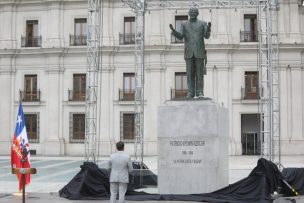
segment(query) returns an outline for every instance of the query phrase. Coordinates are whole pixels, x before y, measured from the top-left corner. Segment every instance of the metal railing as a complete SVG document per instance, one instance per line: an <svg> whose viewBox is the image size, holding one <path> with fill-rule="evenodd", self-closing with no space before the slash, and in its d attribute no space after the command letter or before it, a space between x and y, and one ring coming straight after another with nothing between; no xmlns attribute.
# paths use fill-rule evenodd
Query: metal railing
<svg viewBox="0 0 304 203"><path fill-rule="evenodd" d="M171 43L173 44L177 44L184 43L184 39L181 40L172 35L171 36Z"/></svg>
<svg viewBox="0 0 304 203"><path fill-rule="evenodd" d="M70 46L83 46L87 45L87 35L70 35Z"/></svg>
<svg viewBox="0 0 304 203"><path fill-rule="evenodd" d="M86 96L85 92L70 90L69 88L68 93L68 100L71 101L85 101L86 97L84 96Z"/></svg>
<svg viewBox="0 0 304 203"><path fill-rule="evenodd" d="M243 42L256 42L258 41L258 37L256 32L248 31L240 31L240 41Z"/></svg>
<svg viewBox="0 0 304 203"><path fill-rule="evenodd" d="M21 101L26 102L40 102L40 90L34 91L21 91L20 89L20 97Z"/></svg>
<svg viewBox="0 0 304 203"><path fill-rule="evenodd" d="M85 141L85 132L72 132L71 134L70 132L69 143L84 143Z"/></svg>
<svg viewBox="0 0 304 203"><path fill-rule="evenodd" d="M182 99L186 98L187 94L187 90L184 89L180 90L175 89L171 89L171 100L175 100Z"/></svg>
<svg viewBox="0 0 304 203"><path fill-rule="evenodd" d="M244 100L259 100L260 98L260 90L262 95L263 95L263 89L261 88L256 88L255 90L249 91L247 88L241 87L241 98Z"/></svg>
<svg viewBox="0 0 304 203"><path fill-rule="evenodd" d="M119 100L122 101L134 101L135 97L135 90L133 89L129 90L131 89L119 89Z"/></svg>
<svg viewBox="0 0 304 203"><path fill-rule="evenodd" d="M42 37L40 36L25 37L21 36L21 47L41 47L41 45Z"/></svg>
<svg viewBox="0 0 304 203"><path fill-rule="evenodd" d="M243 133L241 138L242 146L242 155L260 155L261 153L261 141L259 135L258 137L258 133Z"/></svg>
<svg viewBox="0 0 304 203"><path fill-rule="evenodd" d="M120 33L119 36L119 43L120 45L129 44L135 44L135 33Z"/></svg>

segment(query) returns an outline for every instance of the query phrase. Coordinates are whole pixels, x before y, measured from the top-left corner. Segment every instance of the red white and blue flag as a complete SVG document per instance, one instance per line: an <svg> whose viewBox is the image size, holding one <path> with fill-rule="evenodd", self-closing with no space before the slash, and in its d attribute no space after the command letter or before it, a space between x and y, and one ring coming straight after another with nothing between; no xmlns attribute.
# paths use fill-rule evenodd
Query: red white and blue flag
<svg viewBox="0 0 304 203"><path fill-rule="evenodd" d="M17 116L15 132L12 138L11 153L11 164L12 168L30 168L30 160L29 147L28 140L25 123L24 114L22 106L22 103L20 102L18 110L18 114ZM22 179L20 174L18 175L17 175L19 183L19 192L22 188ZM30 182L30 174L26 174L25 177L25 185L29 184ZM22 160L23 158L24 162L22 164ZM27 152L28 153L23 153L23 152Z"/></svg>

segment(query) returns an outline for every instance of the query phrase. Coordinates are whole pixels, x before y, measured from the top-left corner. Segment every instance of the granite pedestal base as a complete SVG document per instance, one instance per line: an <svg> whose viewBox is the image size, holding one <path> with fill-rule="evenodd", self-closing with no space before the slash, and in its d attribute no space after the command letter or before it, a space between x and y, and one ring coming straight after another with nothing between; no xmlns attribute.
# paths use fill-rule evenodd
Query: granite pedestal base
<svg viewBox="0 0 304 203"><path fill-rule="evenodd" d="M158 186L160 194L185 194L206 193L214 191L228 185L228 110L222 107L210 100L198 100L180 101L167 101L164 105L159 107L158 112Z"/></svg>

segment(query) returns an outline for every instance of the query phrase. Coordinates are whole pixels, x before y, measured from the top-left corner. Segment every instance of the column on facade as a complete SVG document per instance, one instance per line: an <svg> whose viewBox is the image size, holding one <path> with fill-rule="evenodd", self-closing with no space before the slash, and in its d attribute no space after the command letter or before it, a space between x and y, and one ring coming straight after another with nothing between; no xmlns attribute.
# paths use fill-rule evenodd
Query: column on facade
<svg viewBox="0 0 304 203"><path fill-rule="evenodd" d="M292 139L297 142L301 140L302 142L302 125L303 115L301 114L303 106L302 96L303 92L301 88L303 79L302 76L301 72L301 68L297 65L298 66L292 66L291 69L291 102L292 126L291 125L292 131Z"/></svg>
<svg viewBox="0 0 304 203"><path fill-rule="evenodd" d="M219 83L218 88L218 101L219 105L224 106L227 108L228 107L228 103L230 91L229 88L229 68L227 67L220 67L222 68L218 68L218 79Z"/></svg>
<svg viewBox="0 0 304 203"><path fill-rule="evenodd" d="M289 16L290 22L290 38L292 39L291 43L301 43L300 22L299 4L299 1L297 0L290 0L289 8L290 8Z"/></svg>
<svg viewBox="0 0 304 203"><path fill-rule="evenodd" d="M169 26L170 23L173 24L175 23L173 22L166 24L165 23L167 20L172 19L171 16L165 16L165 12L162 8L162 10L157 10L149 12L145 14L145 23L149 26L145 26L145 32L146 39L145 41L146 45L160 45L164 44L165 40L165 33L171 33ZM168 14L170 13L171 15L171 12L167 12ZM163 20L167 18L170 18L166 20Z"/></svg>
<svg viewBox="0 0 304 203"><path fill-rule="evenodd" d="M283 69L281 72L281 84L280 82L281 92L280 102L281 108L281 140L282 154L301 154L300 143L304 141L303 138L303 88L302 90L303 82L303 76L300 68L292 65L288 65L287 67L283 67Z"/></svg>
<svg viewBox="0 0 304 203"><path fill-rule="evenodd" d="M211 9L209 10L210 20L211 24L212 22L211 31L211 37L209 39L209 43L214 43L218 44L218 34L219 30L218 28L220 25L219 24L218 9ZM207 17L203 17L205 18L204 21L208 21L208 18ZM206 11L208 10L204 11L205 13L209 11Z"/></svg>
<svg viewBox="0 0 304 203"><path fill-rule="evenodd" d="M215 64L212 68L212 98L216 101L218 101L218 84L219 86L218 79L218 69L216 65ZM207 87L204 88L207 89Z"/></svg>
<svg viewBox="0 0 304 203"><path fill-rule="evenodd" d="M63 113L61 105L63 100L62 91L63 90L62 83L60 80L60 74L63 74L58 66L59 62L57 57L48 57L48 67L46 71L47 83L47 89L44 94L44 97L46 101L46 117L45 117L47 124L47 135L45 135L45 141L44 146L45 146L43 154L52 155L64 155L64 141L62 137L62 123ZM56 64L58 65L51 65Z"/></svg>
<svg viewBox="0 0 304 203"><path fill-rule="evenodd" d="M123 20L121 23L121 19L118 14L119 13L115 14L113 12L113 7L114 1L110 0L106 1L101 1L101 18L100 22L102 22L102 26L100 32L101 38L102 36L102 41L103 45L110 46L116 45L114 43L114 39L117 39L119 43L119 32L121 32L120 30L114 31L114 29L118 29L121 27L118 25L122 25L123 27ZM117 32L117 36L114 36L114 32L116 34ZM114 19L112 18L115 16L116 16ZM117 26L112 26L115 25Z"/></svg>
<svg viewBox="0 0 304 203"><path fill-rule="evenodd" d="M217 27L218 35L218 39L217 39L219 44L223 43L226 44L228 43L228 38L227 27L229 26L228 22L229 22L227 18L228 17L227 12L229 10L225 9L219 9L218 11L217 9L218 15L217 19L218 23L218 29Z"/></svg>
<svg viewBox="0 0 304 203"><path fill-rule="evenodd" d="M280 133L282 145L283 147L285 142L286 143L287 143L291 134L290 127L291 123L290 104L290 76L290 69L283 66L283 65L279 68L281 68L280 75L280 112L281 116L280 121Z"/></svg>
<svg viewBox="0 0 304 203"><path fill-rule="evenodd" d="M114 119L117 115L114 115L114 108L113 101L117 99L115 99L115 95L117 95L118 89L115 89L113 83L115 83L114 71L109 68L109 66L105 66L103 62L103 66L101 71L99 71L99 83L100 85L98 89L97 110L97 124L98 126L97 131L100 130L97 134L98 140L100 141L98 147L99 145L99 152L101 156L107 156L115 151L115 143L120 139L115 137L114 128Z"/></svg>
<svg viewBox="0 0 304 203"><path fill-rule="evenodd" d="M9 154L10 150L11 142L11 138L15 129L15 123L16 115L14 114L16 111L16 107L14 102L12 89L11 87L12 83L11 82L13 77L16 75L8 70L2 70L4 69L0 70L0 78L1 96L1 100L0 111L2 115L1 117L0 115L0 128L2 132L6 132L7 133L2 133L0 137L0 144L1 142L0 153L2 155L6 154L5 155ZM4 65L0 63L0 67L1 66Z"/></svg>
<svg viewBox="0 0 304 203"><path fill-rule="evenodd" d="M159 105L163 105L164 100L161 100L161 93L164 88L162 85L163 84L160 80L162 72L162 69L160 68L160 64L155 63L151 62L156 65L151 65L145 72L145 98L147 98L145 107L144 130L144 154L148 154L155 155L157 154L157 127L158 113L158 109Z"/></svg>
<svg viewBox="0 0 304 203"><path fill-rule="evenodd" d="M60 6L61 6L59 2L49 2L47 12L47 33L45 33L46 35L47 45L45 45L49 48L56 48L61 46L60 41L61 43L60 34L60 25L63 20L64 19L59 19L61 18L60 11Z"/></svg>
<svg viewBox="0 0 304 203"><path fill-rule="evenodd" d="M302 117L302 139L304 139L304 80L303 82L304 78L304 65L303 61L304 57L303 55L304 51L302 51L302 64L301 62L302 66L301 71L302 80L301 80L302 82L300 90L302 91L300 91L301 93L302 103L301 108L302 106L302 115L301 113Z"/></svg>
<svg viewBox="0 0 304 203"><path fill-rule="evenodd" d="M0 32L0 45L1 49L11 49L15 48L16 43L15 34L15 20L16 12L15 5L11 4L7 4L1 7L0 8L0 17L2 29L1 27Z"/></svg>
<svg viewBox="0 0 304 203"><path fill-rule="evenodd" d="M300 19L299 6L298 0L291 0L289 1L283 1L282 4L281 8L282 8L280 13L279 11L279 31L284 33L280 35L280 41L286 43L301 43L300 23Z"/></svg>

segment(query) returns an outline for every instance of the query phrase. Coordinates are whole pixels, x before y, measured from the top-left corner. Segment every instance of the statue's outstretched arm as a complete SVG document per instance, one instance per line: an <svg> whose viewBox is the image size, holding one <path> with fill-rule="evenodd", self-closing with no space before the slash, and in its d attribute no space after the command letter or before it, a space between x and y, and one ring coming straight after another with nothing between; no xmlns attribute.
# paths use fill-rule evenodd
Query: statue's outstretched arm
<svg viewBox="0 0 304 203"><path fill-rule="evenodd" d="M182 40L184 38L183 31L183 26L182 29L182 33L181 33L177 31L173 28L172 24L169 25L169 26L172 31L171 34L180 40Z"/></svg>

